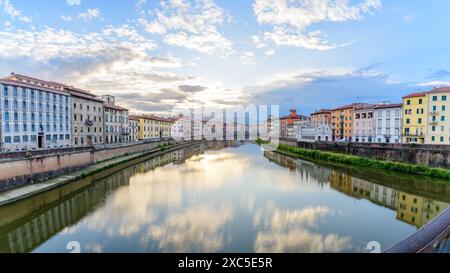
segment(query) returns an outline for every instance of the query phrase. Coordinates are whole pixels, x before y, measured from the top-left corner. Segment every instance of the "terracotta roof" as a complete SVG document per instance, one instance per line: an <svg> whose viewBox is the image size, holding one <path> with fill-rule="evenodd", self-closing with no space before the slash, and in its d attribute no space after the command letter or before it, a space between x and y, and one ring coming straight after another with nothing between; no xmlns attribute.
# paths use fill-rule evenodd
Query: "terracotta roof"
<svg viewBox="0 0 450 273"><path fill-rule="evenodd" d="M333 109L331 110L334 111L335 111L347 109L361 107L366 105L370 105L366 103L353 103L348 105L347 105Z"/></svg>
<svg viewBox="0 0 450 273"><path fill-rule="evenodd" d="M380 104L374 107L376 108L373 109L380 109L395 108L403 107L403 104L401 103L397 103L399 104Z"/></svg>
<svg viewBox="0 0 450 273"><path fill-rule="evenodd" d="M428 92L418 92L414 93L404 96L403 99L408 98L421 97L425 96Z"/></svg>
<svg viewBox="0 0 450 273"><path fill-rule="evenodd" d="M376 105L377 104L365 104L367 105L358 106L354 108L355 111L362 110L374 109Z"/></svg>
<svg viewBox="0 0 450 273"><path fill-rule="evenodd" d="M327 109L322 109L320 110L315 112L311 114L311 116L315 115L324 114L331 114L331 110Z"/></svg>
<svg viewBox="0 0 450 273"><path fill-rule="evenodd" d="M104 107L107 108L116 110L121 111L130 111L127 109L116 105L108 104L104 103Z"/></svg>
<svg viewBox="0 0 450 273"><path fill-rule="evenodd" d="M62 90L56 89L51 88L24 82L13 80L8 79L4 78L5 79L0 79L0 83L6 84L9 85L13 85L28 88L36 90L40 90L47 91L59 94L65 95L69 95L68 92Z"/></svg>
<svg viewBox="0 0 450 273"><path fill-rule="evenodd" d="M434 89L428 92L429 93L447 92L450 92L450 86L445 87L435 88Z"/></svg>
<svg viewBox="0 0 450 273"><path fill-rule="evenodd" d="M152 115L142 114L144 115L135 116L133 117L140 119L140 118L150 120L165 122L174 122L176 121L172 118L167 118L159 117Z"/></svg>

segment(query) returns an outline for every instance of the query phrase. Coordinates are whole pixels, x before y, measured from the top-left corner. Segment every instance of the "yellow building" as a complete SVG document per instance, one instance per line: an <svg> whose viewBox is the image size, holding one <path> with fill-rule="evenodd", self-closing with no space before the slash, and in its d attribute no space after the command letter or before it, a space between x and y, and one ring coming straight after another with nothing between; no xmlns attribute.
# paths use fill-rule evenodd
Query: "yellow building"
<svg viewBox="0 0 450 273"><path fill-rule="evenodd" d="M397 213L397 219L414 225L419 228L423 226L440 214L444 210L449 207L449 204L447 203L426 198L403 192L399 192L399 199Z"/></svg>
<svg viewBox="0 0 450 273"><path fill-rule="evenodd" d="M170 138L173 124L174 124L175 120L170 118L163 118L154 116L146 115L136 116L139 122L138 135L139 140L146 140L157 139Z"/></svg>
<svg viewBox="0 0 450 273"><path fill-rule="evenodd" d="M403 120L403 143L414 143L425 144L425 137L427 133L427 122L428 118L427 99L427 92L422 92L420 93L414 93L407 96L403 97L403 107L404 111Z"/></svg>
<svg viewBox="0 0 450 273"><path fill-rule="evenodd" d="M437 88L427 92L428 112L428 126L426 138L426 144L442 144L446 145L450 144L450 115L448 115L450 108L450 87L445 87L443 88Z"/></svg>

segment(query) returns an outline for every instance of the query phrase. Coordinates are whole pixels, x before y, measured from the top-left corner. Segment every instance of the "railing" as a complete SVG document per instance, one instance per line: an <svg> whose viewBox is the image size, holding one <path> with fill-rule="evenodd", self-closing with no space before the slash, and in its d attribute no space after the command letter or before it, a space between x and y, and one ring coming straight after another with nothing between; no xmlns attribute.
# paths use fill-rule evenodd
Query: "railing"
<svg viewBox="0 0 450 273"><path fill-rule="evenodd" d="M393 247L385 251L385 253L450 253L450 208L449 208L426 225L421 228L414 234Z"/></svg>
<svg viewBox="0 0 450 273"><path fill-rule="evenodd" d="M429 113L431 114L429 115L439 115L439 112L435 111L433 111Z"/></svg>
<svg viewBox="0 0 450 273"><path fill-rule="evenodd" d="M431 125L438 125L438 122L436 121L432 121L428 123Z"/></svg>

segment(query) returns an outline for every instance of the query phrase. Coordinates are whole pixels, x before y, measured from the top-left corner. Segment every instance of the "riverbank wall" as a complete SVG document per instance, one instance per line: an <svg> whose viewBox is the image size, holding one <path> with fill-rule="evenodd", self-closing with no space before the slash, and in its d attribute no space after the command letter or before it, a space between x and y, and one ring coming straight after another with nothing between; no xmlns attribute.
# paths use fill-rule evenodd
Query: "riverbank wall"
<svg viewBox="0 0 450 273"><path fill-rule="evenodd" d="M437 168L450 169L450 146L446 145L424 145L402 144L359 143L345 143L323 142L299 142L288 140L280 140L280 144L288 145L310 150L317 150L340 153L357 156L366 157L372 159L384 160L412 164L417 164L427 166L433 168Z"/></svg>
<svg viewBox="0 0 450 273"><path fill-rule="evenodd" d="M111 147L95 148L75 150L69 150L53 151L46 154L32 154L25 158L21 158L4 155L0 162L0 192L6 191L26 185L37 183L88 167L94 164L113 159L119 157L152 150L162 145L172 145L182 143L172 140L167 140L163 141L156 141L152 142L117 146Z"/></svg>

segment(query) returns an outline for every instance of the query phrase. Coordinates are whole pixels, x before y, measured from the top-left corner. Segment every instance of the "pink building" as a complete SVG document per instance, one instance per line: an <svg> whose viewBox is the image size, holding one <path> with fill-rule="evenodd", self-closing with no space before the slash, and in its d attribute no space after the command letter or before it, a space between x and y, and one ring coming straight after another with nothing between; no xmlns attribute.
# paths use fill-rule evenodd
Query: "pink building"
<svg viewBox="0 0 450 273"><path fill-rule="evenodd" d="M356 108L353 114L354 125L353 136L353 142L357 142L368 143L374 142L375 135L374 128L374 109L375 105L365 105L360 107Z"/></svg>

